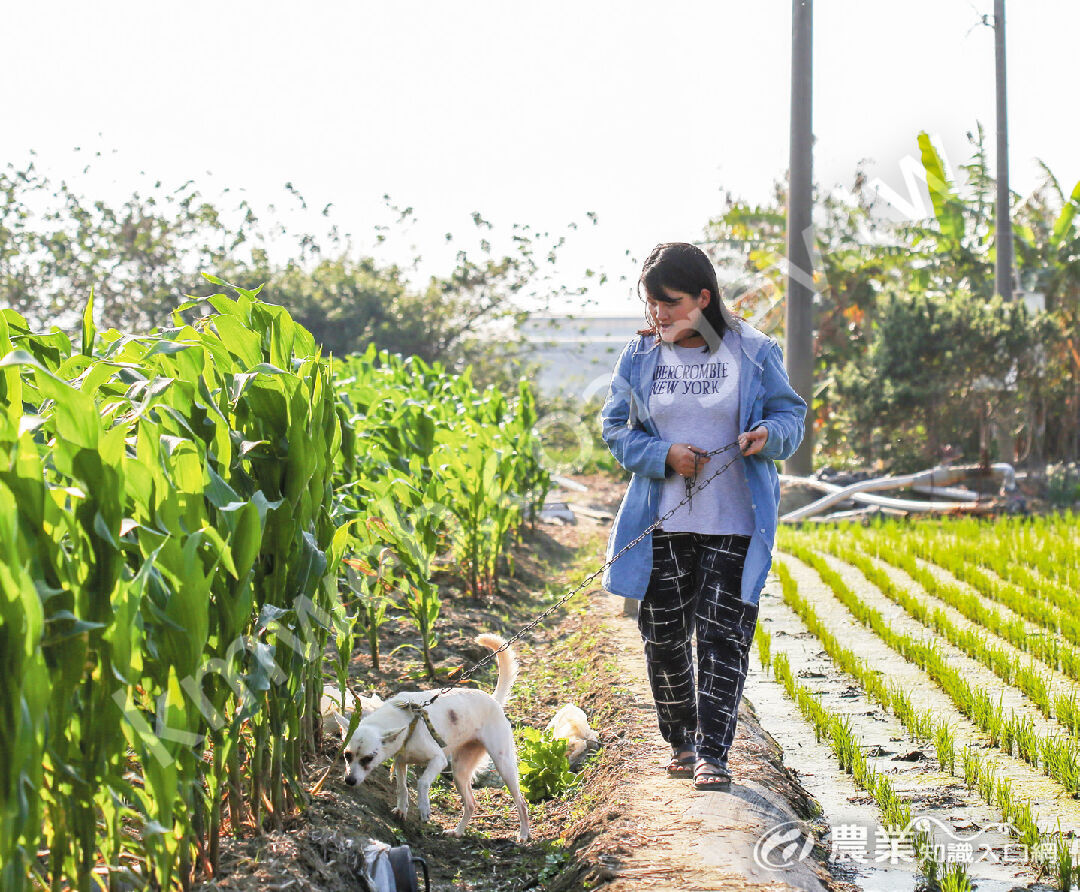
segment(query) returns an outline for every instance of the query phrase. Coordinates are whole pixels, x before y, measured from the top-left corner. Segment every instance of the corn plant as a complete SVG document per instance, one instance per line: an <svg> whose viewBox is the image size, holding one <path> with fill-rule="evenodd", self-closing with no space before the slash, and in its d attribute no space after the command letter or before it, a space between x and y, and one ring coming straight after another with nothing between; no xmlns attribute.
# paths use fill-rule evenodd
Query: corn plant
<svg viewBox="0 0 1080 892"><path fill-rule="evenodd" d="M323 619L341 540L335 537L329 474L340 433L328 372L310 336L281 311L238 289L206 299L212 312L200 321L139 338L94 330L89 303L79 350L59 331L37 336L14 314L4 310L0 327L5 413L0 432L0 520L19 532L5 539L4 629L23 630L24 646L3 649L21 691L10 701L34 710L4 724L18 735L10 749L21 760L37 746L36 768L20 764L19 795L4 798L0 851L5 889L22 889L31 875L40 886L90 888L100 875L108 885L189 885L197 860L215 870L226 798L232 828L267 814L276 822L305 796L299 784L301 751L315 746L311 732L321 675L317 659L327 636ZM38 602L19 601L12 599L30 580Z"/></svg>
<svg viewBox="0 0 1080 892"><path fill-rule="evenodd" d="M467 590L479 596L494 592L498 584L499 560L524 517L543 501L551 478L539 464L540 447L534 429L537 419L534 393L523 379L512 402L493 389L478 392L467 372L453 377L437 364L429 366L415 358L405 359L370 349L364 356L347 359L338 370L339 414L346 432L337 468L338 493L344 511L379 530L382 542L393 547L402 565L401 603L421 631L421 651L430 653L439 597L429 578L433 567L447 556L461 574ZM416 534L415 514L424 512L422 524L435 538L414 548L406 542ZM398 502L409 510L394 511Z"/></svg>
<svg viewBox="0 0 1080 892"><path fill-rule="evenodd" d="M333 368L305 329L251 292L207 277L221 292L179 307L170 327L142 337L95 329L90 301L77 344L61 330L35 334L16 313L0 309L0 685L0 888L19 892L24 888L188 887L197 871L216 872L222 834L276 825L307 800L301 758L316 745L324 656L332 643L336 673L343 686L360 611L341 599L337 571L347 553L379 553L373 589L353 578L364 597L364 630L376 656L378 627L389 609L379 589L394 588L418 627L428 671L439 613L434 561L447 551L476 578L476 591L495 589L500 552L529 508L542 501L550 479L539 463L534 396L524 381L513 401L435 366L370 352ZM467 513L484 537L470 554L458 515ZM467 505L457 492L482 496Z"/></svg>
<svg viewBox="0 0 1080 892"><path fill-rule="evenodd" d="M372 659L372 667L375 672L380 671L379 629L389 618L387 612L393 601L392 593L395 589L392 571L393 551L390 547L372 546L364 559L343 559L343 581L347 591L347 599L338 608L340 629L337 642L337 671L339 686L346 684L348 668L353 652L354 644L353 629L358 628L367 641ZM355 604L354 614L347 614L347 607Z"/></svg>

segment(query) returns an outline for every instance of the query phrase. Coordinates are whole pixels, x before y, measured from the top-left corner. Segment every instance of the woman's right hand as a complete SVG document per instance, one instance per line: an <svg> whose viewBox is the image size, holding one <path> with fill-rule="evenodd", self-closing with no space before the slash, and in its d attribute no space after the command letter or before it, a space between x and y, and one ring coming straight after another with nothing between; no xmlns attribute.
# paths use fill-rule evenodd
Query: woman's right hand
<svg viewBox="0 0 1080 892"><path fill-rule="evenodd" d="M710 459L705 454L705 450L686 444L672 444L668 451L666 462L678 475L689 478L694 476L696 472L701 470ZM695 468L695 455L697 457Z"/></svg>

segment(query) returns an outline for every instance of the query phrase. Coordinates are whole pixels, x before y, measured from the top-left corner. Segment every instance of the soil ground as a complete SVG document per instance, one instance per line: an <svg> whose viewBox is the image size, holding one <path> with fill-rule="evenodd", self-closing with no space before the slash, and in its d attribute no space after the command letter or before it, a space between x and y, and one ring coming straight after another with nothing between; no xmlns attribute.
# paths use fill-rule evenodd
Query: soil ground
<svg viewBox="0 0 1080 892"><path fill-rule="evenodd" d="M433 820L422 827L413 808L405 823L394 819L388 766L381 767L358 789L343 785L338 741L327 738L308 766L308 790L329 770L326 784L302 813L285 819L283 828L223 841L222 873L198 886L203 890L355 890L360 846L369 838L409 847L428 862L435 890L609 889L613 890L843 889L852 888L829 874L821 845L789 871L761 868L752 857L755 844L767 829L791 820L820 821L820 808L783 761L783 750L761 726L749 696L744 697L730 765L736 781L728 791L696 792L688 779L669 779L662 770L670 752L658 734L635 621L624 613L624 600L604 593L596 579L549 619L515 644L522 671L507 709L512 724L543 728L559 706L572 701L583 708L600 737L602 750L585 765L575 789L559 798L529 805L534 839L524 846L516 842L517 820L506 788L476 790L479 811L461 841L444 836L460 816L460 801L450 782L440 778L432 792ZM606 476L576 477L589 491L563 494L599 517L579 516L575 525L540 524L524 531L496 595L482 599L465 597L453 578L440 579L443 602L433 660L440 673L467 666L488 653L471 639L482 631L511 635L601 565L611 514L616 510L625 484ZM350 670L355 694L376 690L381 696L436 685L423 677L415 631L401 618L392 618L380 631L380 664L377 672L365 643L359 642ZM475 678L486 691L494 687L494 671L483 671Z"/></svg>

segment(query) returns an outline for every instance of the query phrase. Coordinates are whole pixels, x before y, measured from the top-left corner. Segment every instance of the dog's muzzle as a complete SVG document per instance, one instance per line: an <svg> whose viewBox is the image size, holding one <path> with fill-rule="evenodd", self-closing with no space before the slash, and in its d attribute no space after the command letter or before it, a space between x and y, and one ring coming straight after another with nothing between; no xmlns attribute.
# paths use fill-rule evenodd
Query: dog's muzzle
<svg viewBox="0 0 1080 892"><path fill-rule="evenodd" d="M357 785L357 781L353 775L350 774L345 777L345 783L350 786L354 786Z"/></svg>

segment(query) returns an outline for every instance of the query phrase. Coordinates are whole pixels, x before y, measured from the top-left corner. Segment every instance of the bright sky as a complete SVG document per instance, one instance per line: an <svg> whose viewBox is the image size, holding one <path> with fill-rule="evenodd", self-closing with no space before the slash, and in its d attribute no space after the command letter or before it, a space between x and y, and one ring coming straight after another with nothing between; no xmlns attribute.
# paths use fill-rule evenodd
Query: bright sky
<svg viewBox="0 0 1080 892"><path fill-rule="evenodd" d="M471 212L480 211L506 239L514 222L561 234L575 220L557 275L572 285L586 267L606 272L612 281L566 311L637 312L640 305L628 295L643 256L658 241L698 239L707 220L723 209L723 191L762 202L788 166L790 3L786 0L670 2L356 2L284 3L277 0L158 3L5 3L0 86L5 122L0 131L0 158L19 165L36 149L40 169L118 201L150 178L177 185L192 177L214 190L243 188L254 205L285 204L284 182L292 182L315 208L334 202L334 219L364 247L374 246L374 226L387 220L382 195L415 209L418 222L377 250L383 260L407 262L414 243L427 269L448 271L458 240L446 247L443 233L472 238ZM871 173L906 197L901 159L917 155L916 134L921 128L936 136L954 168L969 156L964 134L981 121L993 140L993 30L978 24L993 0L819 0L815 5L815 179L823 185L850 184L857 161L873 158ZM1080 31L1080 5L1073 0L1009 0L1007 14L1012 182L1023 195L1039 182L1035 158L1045 160L1067 190L1080 178L1080 123L1063 99L1075 77L1075 37ZM76 177L90 149L103 151L93 179Z"/></svg>

